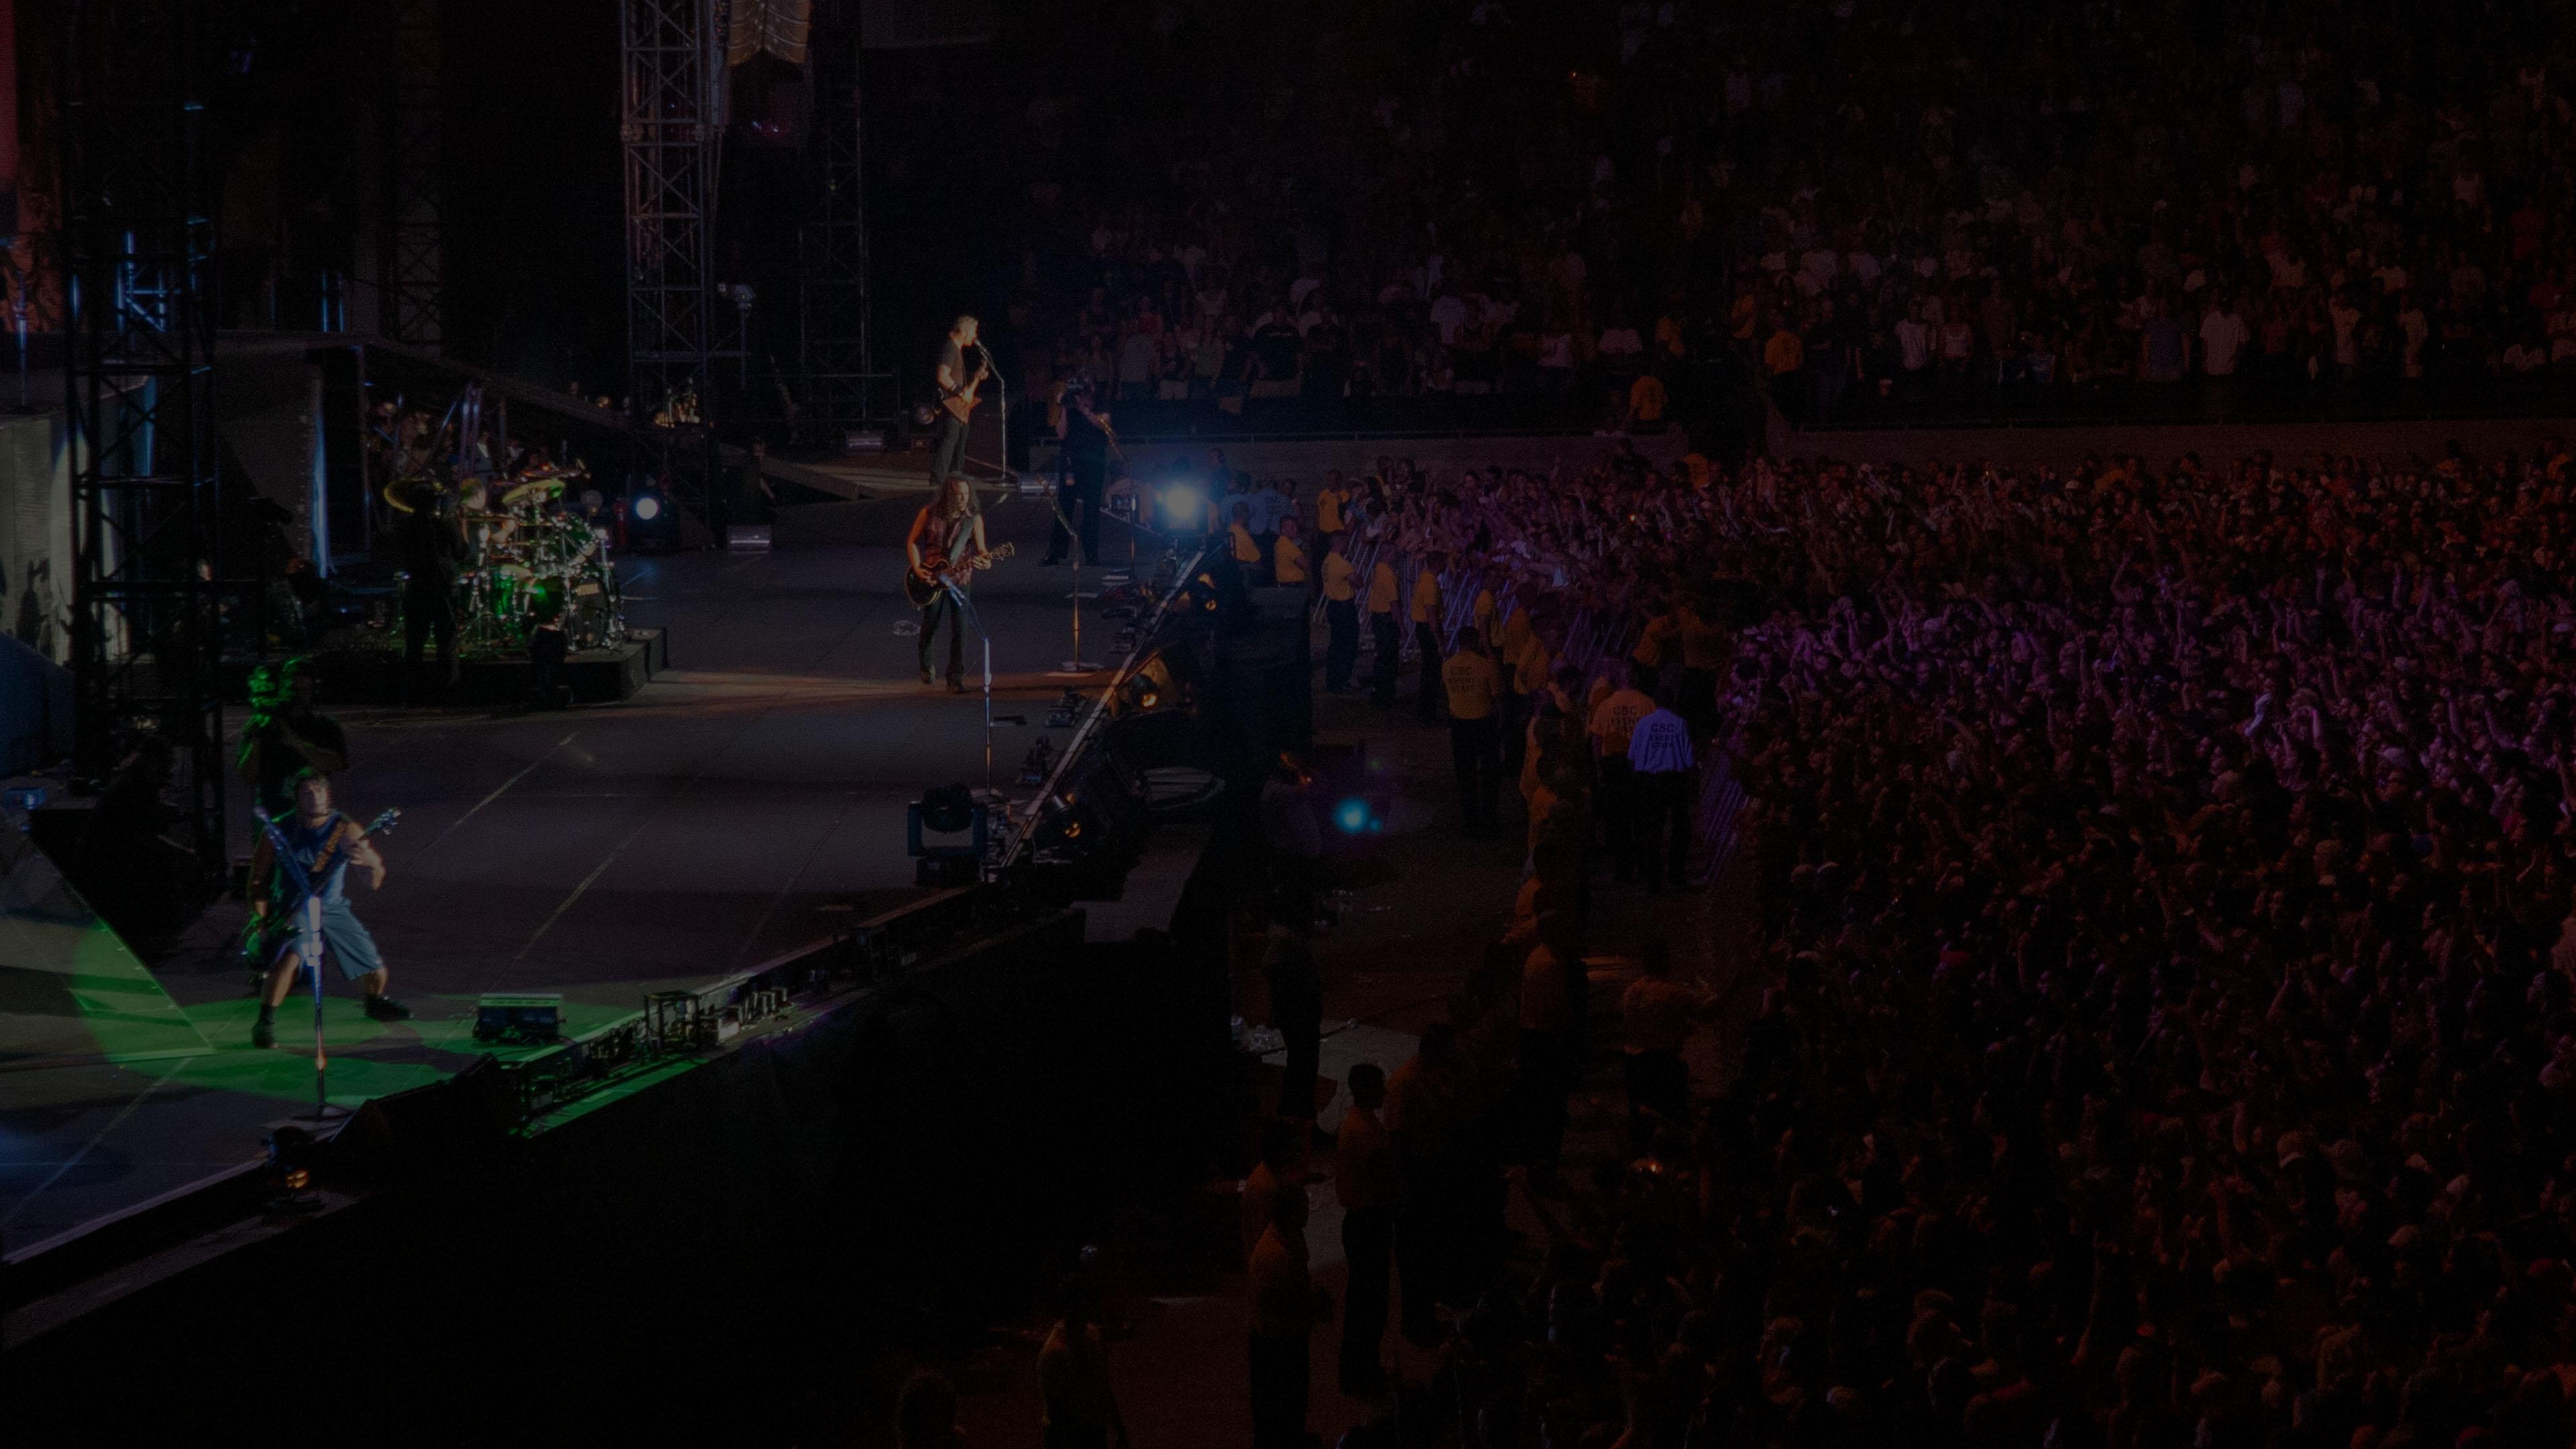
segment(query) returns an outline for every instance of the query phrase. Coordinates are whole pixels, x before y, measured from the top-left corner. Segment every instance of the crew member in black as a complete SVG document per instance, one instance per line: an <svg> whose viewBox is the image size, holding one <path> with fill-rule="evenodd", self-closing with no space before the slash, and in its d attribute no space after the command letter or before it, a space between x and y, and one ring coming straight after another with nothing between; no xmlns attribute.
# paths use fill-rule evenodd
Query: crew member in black
<svg viewBox="0 0 2576 1449"><path fill-rule="evenodd" d="M235 761L236 775L252 788L254 801L261 815L273 818L295 807L295 780L307 770L329 777L347 770L348 748L343 727L315 708L319 679L309 659L296 657L274 666L263 665L253 673L250 685L252 711L242 733Z"/></svg>
<svg viewBox="0 0 2576 1449"><path fill-rule="evenodd" d="M1079 563L1092 564L1098 561L1099 514L1105 492L1112 440L1107 415L1094 410L1087 382L1077 379L1066 390L1059 433L1067 480L1060 491L1058 503L1065 519L1078 519ZM1073 540L1061 519L1053 529L1043 565L1060 563Z"/></svg>
<svg viewBox="0 0 2576 1449"><path fill-rule="evenodd" d="M450 494L440 490L428 492L411 512L403 514L399 526L398 549L407 576L403 593L405 687L418 679L424 643L434 637L440 679L449 686L459 678L455 652L457 617L455 600L459 574L470 553Z"/></svg>

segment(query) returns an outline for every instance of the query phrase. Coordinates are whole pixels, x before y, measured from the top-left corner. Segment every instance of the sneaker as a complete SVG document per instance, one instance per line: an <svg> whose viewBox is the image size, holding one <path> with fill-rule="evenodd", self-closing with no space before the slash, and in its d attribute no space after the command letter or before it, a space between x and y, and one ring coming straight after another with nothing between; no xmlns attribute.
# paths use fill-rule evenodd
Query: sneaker
<svg viewBox="0 0 2576 1449"><path fill-rule="evenodd" d="M255 1021L252 1031L252 1044L255 1049L263 1049L274 1048L276 1041L276 1035L273 1023L266 1021Z"/></svg>
<svg viewBox="0 0 2576 1449"><path fill-rule="evenodd" d="M947 680L948 691L952 694L965 694L967 690L963 679L952 677Z"/></svg>
<svg viewBox="0 0 2576 1449"><path fill-rule="evenodd" d="M363 1006L366 1016L379 1021L395 1021L412 1019L414 1013L399 1001L383 995L373 995L366 998Z"/></svg>
<svg viewBox="0 0 2576 1449"><path fill-rule="evenodd" d="M934 685L936 681L936 677L931 670L925 668L920 671L920 683L926 687Z"/></svg>

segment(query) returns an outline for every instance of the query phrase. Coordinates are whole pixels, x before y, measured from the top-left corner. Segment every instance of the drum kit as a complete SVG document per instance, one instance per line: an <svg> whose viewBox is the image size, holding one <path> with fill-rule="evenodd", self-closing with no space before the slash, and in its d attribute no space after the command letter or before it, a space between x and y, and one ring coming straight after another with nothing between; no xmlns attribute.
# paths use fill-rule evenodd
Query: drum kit
<svg viewBox="0 0 2576 1449"><path fill-rule="evenodd" d="M626 637L620 593L607 535L582 514L565 507L566 488L587 476L577 469L543 471L502 479L468 481L457 495L457 516L468 546L469 564L459 575L458 613L460 645L517 648L540 628L559 626L572 649L608 648Z"/></svg>

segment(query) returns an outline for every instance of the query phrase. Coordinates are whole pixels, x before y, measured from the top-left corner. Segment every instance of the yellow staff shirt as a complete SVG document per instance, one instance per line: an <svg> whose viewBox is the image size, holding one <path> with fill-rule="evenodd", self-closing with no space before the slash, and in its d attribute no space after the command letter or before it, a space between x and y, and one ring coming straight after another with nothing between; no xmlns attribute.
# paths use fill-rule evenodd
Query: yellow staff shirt
<svg viewBox="0 0 2576 1449"><path fill-rule="evenodd" d="M1661 615L1650 620L1642 631L1631 656L1636 662L1650 670L1660 669L1680 630L1678 622L1671 615Z"/></svg>
<svg viewBox="0 0 2576 1449"><path fill-rule="evenodd" d="M1323 595L1329 601L1350 601L1356 597L1356 566L1346 557L1336 552L1327 555L1323 569Z"/></svg>
<svg viewBox="0 0 2576 1449"><path fill-rule="evenodd" d="M1308 578L1306 553L1295 540L1283 536L1276 540L1273 551L1273 571L1276 582L1283 585L1305 583Z"/></svg>
<svg viewBox="0 0 2576 1449"><path fill-rule="evenodd" d="M1472 621L1482 640L1490 646L1498 644L1497 636L1499 628L1499 604L1492 590L1488 587L1479 589L1471 607Z"/></svg>
<svg viewBox="0 0 2576 1449"><path fill-rule="evenodd" d="M1412 623L1437 625L1443 622L1443 614L1440 584L1435 570L1426 565L1417 574L1411 594L1410 617Z"/></svg>
<svg viewBox="0 0 2576 1449"><path fill-rule="evenodd" d="M1514 682L1517 691L1524 694L1533 693L1546 686L1553 676L1558 661L1534 632L1524 635L1522 648L1516 659Z"/></svg>
<svg viewBox="0 0 2576 1449"><path fill-rule="evenodd" d="M1635 689L1620 689L1602 700L1592 713L1589 728L1602 757L1625 759L1637 722L1656 708L1651 698Z"/></svg>
<svg viewBox="0 0 2576 1449"><path fill-rule="evenodd" d="M1233 524L1229 529L1233 558L1239 563L1257 563L1260 558L1260 549L1249 528L1243 524Z"/></svg>
<svg viewBox="0 0 2576 1449"><path fill-rule="evenodd" d="M1395 608L1400 594L1399 580L1391 565L1383 560L1375 565L1370 579L1367 611L1372 614L1391 614Z"/></svg>
<svg viewBox="0 0 2576 1449"><path fill-rule="evenodd" d="M1501 689L1499 672L1491 658L1479 651L1464 650L1448 658L1442 665L1441 676L1446 691L1451 719L1460 721L1485 719L1492 714Z"/></svg>
<svg viewBox="0 0 2576 1449"><path fill-rule="evenodd" d="M1315 498L1318 529L1328 534L1342 531L1345 526L1341 509L1346 495L1328 487L1318 491Z"/></svg>
<svg viewBox="0 0 2576 1449"><path fill-rule="evenodd" d="M1682 660L1685 667L1694 670L1716 671L1726 666L1728 651L1728 635L1724 629L1694 612L1684 612L1681 621Z"/></svg>

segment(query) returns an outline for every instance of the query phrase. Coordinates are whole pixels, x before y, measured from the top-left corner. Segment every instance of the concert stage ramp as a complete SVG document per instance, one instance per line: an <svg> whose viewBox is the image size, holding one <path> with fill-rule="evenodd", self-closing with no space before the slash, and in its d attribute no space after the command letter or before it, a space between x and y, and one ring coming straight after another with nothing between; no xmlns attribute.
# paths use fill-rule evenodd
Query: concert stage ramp
<svg viewBox="0 0 2576 1449"><path fill-rule="evenodd" d="M983 779L982 701L918 685L896 545L915 503L892 499L783 516L776 553L635 559L622 565L630 621L669 629L671 665L630 701L558 712L356 709L341 714L353 752L340 803L360 819L397 805L404 817L383 846L392 872L382 892L353 891L417 1020L388 1026L366 1020L337 984L325 1007L332 1103L345 1107L452 1075L475 1059L471 1005L485 991L560 991L570 1033L638 1011L648 991L703 983L813 942L916 895L904 846L905 807L928 785ZM247 1045L254 1008L229 945L241 908L217 907L178 955L147 973L75 906L12 874L0 1019L0 1252L23 1264L121 1215L256 1163L267 1129L310 1107L314 1088L305 997L281 1012L279 1050ZM1068 571L1035 567L1044 541L1043 503L1006 498L989 510L992 532L1021 549L975 590L993 637L997 713L1028 717L994 732L994 777L1005 789L1067 679L1048 674L1068 652ZM1103 659L1114 631L1094 619L1084 653Z"/></svg>

